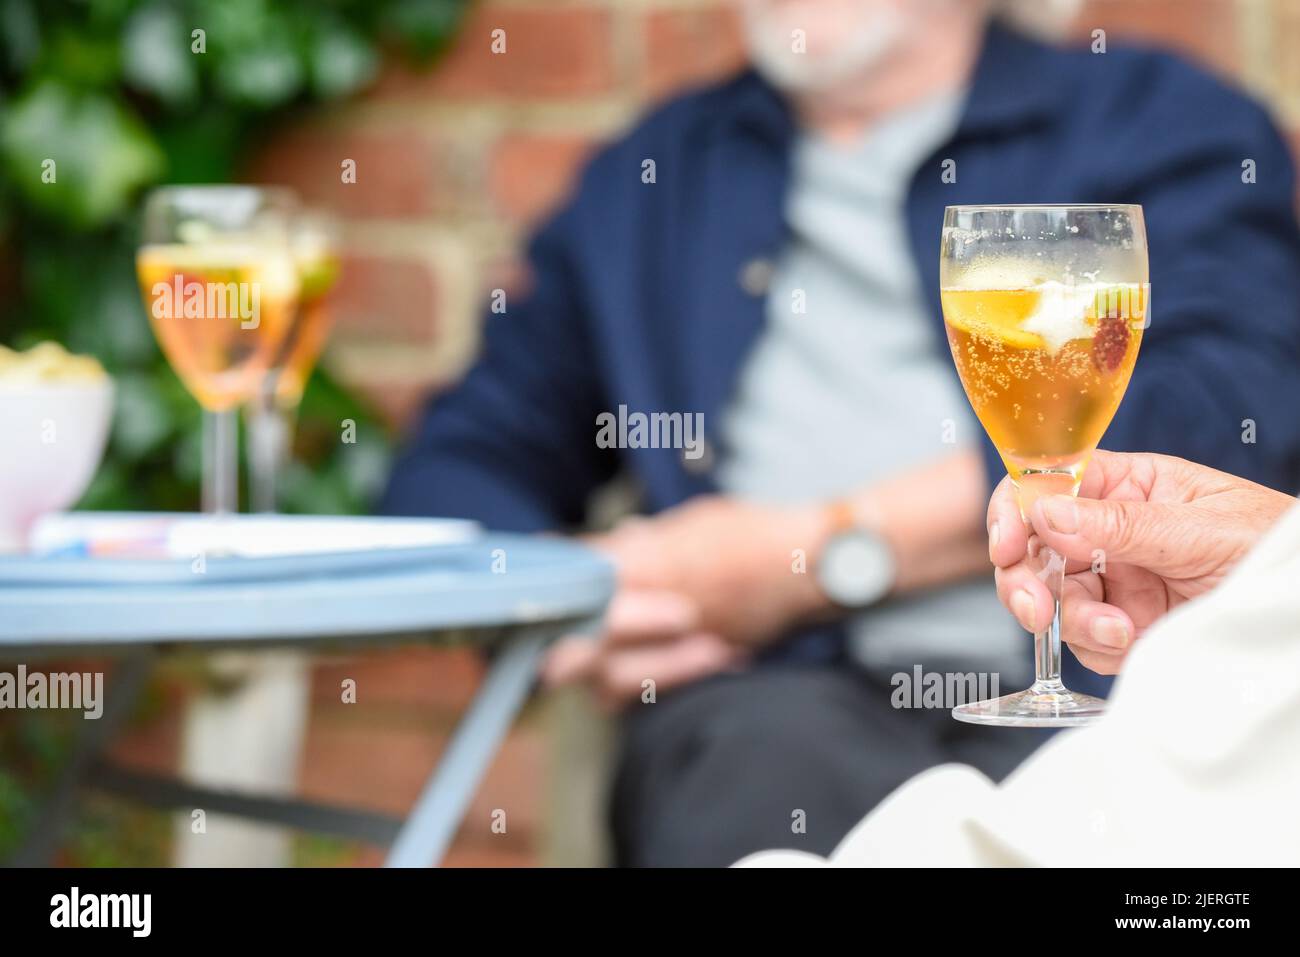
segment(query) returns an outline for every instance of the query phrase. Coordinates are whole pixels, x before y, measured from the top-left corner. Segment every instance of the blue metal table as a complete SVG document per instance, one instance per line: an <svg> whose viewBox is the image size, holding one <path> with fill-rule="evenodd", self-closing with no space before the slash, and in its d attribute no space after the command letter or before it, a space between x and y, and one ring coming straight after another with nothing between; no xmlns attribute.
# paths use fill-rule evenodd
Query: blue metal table
<svg viewBox="0 0 1300 957"><path fill-rule="evenodd" d="M489 763L531 691L545 646L559 635L596 628L614 587L613 568L591 551L562 539L489 534L467 543L414 549L401 561L379 560L345 575L309 559L280 559L252 578L214 558L200 575L142 576L127 562L111 560L111 574L90 584L61 582L42 559L0 558L0 658L23 661L72 653L115 653L125 657L113 674L100 720L89 721L29 842L10 863L33 864L50 861L79 787L90 784L161 806L205 806L222 813L390 844L388 866L429 866L440 862ZM127 714L156 654L171 648L208 649L359 648L393 642L451 638L478 642L493 653L486 676L421 794L403 822L370 813L298 801L197 788L176 781L110 767L102 759L103 748Z"/></svg>

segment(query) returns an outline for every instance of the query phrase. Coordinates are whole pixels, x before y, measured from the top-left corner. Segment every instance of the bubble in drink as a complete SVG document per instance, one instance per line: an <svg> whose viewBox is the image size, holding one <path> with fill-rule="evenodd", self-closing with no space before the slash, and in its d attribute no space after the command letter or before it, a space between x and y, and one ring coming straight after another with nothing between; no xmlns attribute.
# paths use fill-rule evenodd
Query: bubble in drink
<svg viewBox="0 0 1300 957"><path fill-rule="evenodd" d="M1133 371L1146 318L1150 285L1143 283L1095 283L1072 285L1050 282L1023 288L946 288L940 291L946 329L956 366L974 411L997 448L1013 479L1019 482L1026 471L1068 471L1077 478L1114 415Z"/></svg>

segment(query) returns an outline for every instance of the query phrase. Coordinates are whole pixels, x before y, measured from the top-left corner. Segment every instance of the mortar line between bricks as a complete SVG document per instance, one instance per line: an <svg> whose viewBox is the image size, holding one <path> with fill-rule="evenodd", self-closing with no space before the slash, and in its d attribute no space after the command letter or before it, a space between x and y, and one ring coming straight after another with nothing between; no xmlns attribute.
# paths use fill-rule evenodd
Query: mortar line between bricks
<svg viewBox="0 0 1300 957"><path fill-rule="evenodd" d="M530 99L497 94L458 97L447 95L424 97L391 96L366 102L350 117L336 116L316 124L320 130L339 131L390 132L394 127L412 133L411 122L430 122L430 132L437 134L439 124L462 123L468 132L506 128L512 131L542 132L559 129L597 133L635 118L644 101L634 90L620 90L613 93Z"/></svg>
<svg viewBox="0 0 1300 957"><path fill-rule="evenodd" d="M1268 97L1275 92L1271 88L1276 72L1274 66L1275 61L1274 22L1277 13L1271 0L1234 0L1238 41L1239 75L1244 85L1261 96Z"/></svg>

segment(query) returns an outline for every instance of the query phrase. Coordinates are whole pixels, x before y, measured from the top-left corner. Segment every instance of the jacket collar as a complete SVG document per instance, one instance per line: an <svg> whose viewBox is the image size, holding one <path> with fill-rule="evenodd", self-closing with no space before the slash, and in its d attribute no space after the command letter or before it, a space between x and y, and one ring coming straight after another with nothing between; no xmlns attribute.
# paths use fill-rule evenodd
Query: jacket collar
<svg viewBox="0 0 1300 957"><path fill-rule="evenodd" d="M1060 84L1061 76L1058 50L1013 30L994 18L987 27L981 52L974 71L965 112L959 125L958 136L1011 131L1051 119L1061 107Z"/></svg>
<svg viewBox="0 0 1300 957"><path fill-rule="evenodd" d="M994 18L989 21L971 81L970 92L958 131L958 137L1010 131L1050 119L1061 102L1059 94L1059 69L1053 48L1029 38ZM793 139L795 132L794 119L785 98L751 68L736 80L735 110L731 117L736 124L774 142L785 143Z"/></svg>

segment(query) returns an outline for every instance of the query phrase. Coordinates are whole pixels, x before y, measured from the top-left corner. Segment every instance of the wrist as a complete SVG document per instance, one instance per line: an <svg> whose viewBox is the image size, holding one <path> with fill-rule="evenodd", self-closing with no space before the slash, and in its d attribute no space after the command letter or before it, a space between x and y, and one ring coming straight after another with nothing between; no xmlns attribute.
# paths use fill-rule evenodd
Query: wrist
<svg viewBox="0 0 1300 957"><path fill-rule="evenodd" d="M826 544L836 531L831 517L824 502L784 509L782 524L785 530L784 538L790 542L788 562L783 570L787 587L783 589L786 604L793 620L819 617L835 607L822 588L817 578L817 568Z"/></svg>

